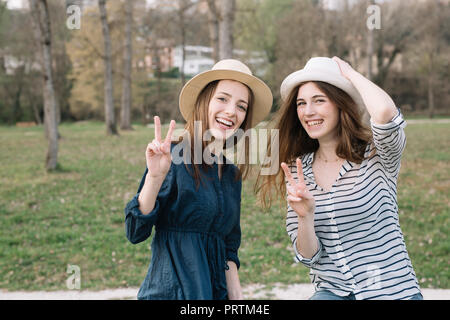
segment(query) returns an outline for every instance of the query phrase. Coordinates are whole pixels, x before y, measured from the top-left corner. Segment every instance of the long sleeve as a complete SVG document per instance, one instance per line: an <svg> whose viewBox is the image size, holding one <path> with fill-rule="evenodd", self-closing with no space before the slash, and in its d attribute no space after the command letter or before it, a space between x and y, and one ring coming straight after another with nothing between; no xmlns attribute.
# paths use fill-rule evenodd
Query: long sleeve
<svg viewBox="0 0 450 320"><path fill-rule="evenodd" d="M399 110L398 113L390 122L381 125L371 122L371 124L375 146L381 162L384 168L389 175L396 180L400 170L400 164L402 153L406 145L406 136L404 130L406 123Z"/></svg>
<svg viewBox="0 0 450 320"><path fill-rule="evenodd" d="M235 262L238 270L240 266L240 262L238 256L238 250L240 246L241 238L241 230L240 225L238 222L226 239L226 260Z"/></svg>
<svg viewBox="0 0 450 320"><path fill-rule="evenodd" d="M233 228L230 233L226 236L225 240L226 250L226 261L234 261L239 270L240 265L240 261L238 257L238 250L240 246L241 240L240 214L240 202L239 204L239 213L238 218ZM239 194L241 194L242 182L239 182Z"/></svg>
<svg viewBox="0 0 450 320"><path fill-rule="evenodd" d="M322 253L323 247L321 242L317 236L318 250L311 259L305 258L298 252L297 247L297 242L298 236L297 238L298 224L298 216L291 207L287 203L288 211L287 209L286 225L286 229L289 236L294 250L295 255L294 259L296 263L300 262L309 268L317 262L320 258Z"/></svg>
<svg viewBox="0 0 450 320"><path fill-rule="evenodd" d="M158 213L163 210L170 196L171 190L173 186L174 172L174 166L172 165L161 187L156 199L154 208L149 214L145 215L139 210L139 203L138 198L145 181L148 170L147 168L141 180L137 193L130 202L129 201L125 208L125 225L126 235L129 241L134 244L144 241L150 236L153 228L158 218Z"/></svg>
<svg viewBox="0 0 450 320"><path fill-rule="evenodd" d="M295 255L294 260L296 263L300 262L309 268L317 262L320 258L322 254L323 247L321 242L317 236L316 236L318 247L317 251L312 258L309 259L304 257L299 253L297 249L298 233L298 216L289 204L288 200L287 203L286 229L286 230L290 238L294 251ZM292 175L295 181L298 179L297 170L295 163L294 163L289 166ZM285 177L285 184L289 183ZM287 198L287 192L286 195Z"/></svg>

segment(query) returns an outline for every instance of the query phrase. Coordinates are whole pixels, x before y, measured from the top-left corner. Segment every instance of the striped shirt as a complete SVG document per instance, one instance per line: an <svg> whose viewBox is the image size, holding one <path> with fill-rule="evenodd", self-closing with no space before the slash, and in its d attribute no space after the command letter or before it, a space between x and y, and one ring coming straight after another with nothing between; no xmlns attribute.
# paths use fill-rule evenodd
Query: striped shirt
<svg viewBox="0 0 450 320"><path fill-rule="evenodd" d="M406 124L400 112L389 123L381 125L371 122L374 144L369 144L365 151L365 159L360 165L346 160L341 168L338 177L328 193L315 183L312 167L314 152L302 156L303 171L306 185L315 198L316 206L314 225L319 248L316 254L310 260L301 256L296 249L298 216L288 204L286 227L295 251L295 262L301 262L310 268L310 276L316 290L328 290L340 296L345 296L353 293L357 299L408 299L421 291L409 257L399 223L397 197L397 180L400 168L400 159L406 143L404 129ZM295 162L289 165L293 178L298 179Z"/></svg>

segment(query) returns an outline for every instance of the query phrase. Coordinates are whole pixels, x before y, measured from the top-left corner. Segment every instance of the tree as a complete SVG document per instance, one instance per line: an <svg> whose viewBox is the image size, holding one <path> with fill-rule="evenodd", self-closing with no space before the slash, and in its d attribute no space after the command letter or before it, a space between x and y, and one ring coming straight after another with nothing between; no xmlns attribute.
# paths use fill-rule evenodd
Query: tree
<svg viewBox="0 0 450 320"><path fill-rule="evenodd" d="M396 0L392 0L392 2L380 4L382 20L381 29L374 31L374 42L373 47L376 58L376 71L373 75L373 81L383 88L392 66L398 56L404 52L408 44L414 37L414 35L417 30L416 25L417 9L417 5L412 6L404 1Z"/></svg>
<svg viewBox="0 0 450 320"><path fill-rule="evenodd" d="M374 32L372 28L368 28L367 31L367 78L370 80L374 79L373 78L373 51L373 47L374 41L373 34ZM375 0L367 0L367 4L370 5L375 5Z"/></svg>
<svg viewBox="0 0 450 320"><path fill-rule="evenodd" d="M219 60L231 58L233 57L233 27L235 11L235 0L220 0L220 7L219 30Z"/></svg>
<svg viewBox="0 0 450 320"><path fill-rule="evenodd" d="M122 96L121 107L121 123L120 128L123 130L131 130L131 106L132 102L131 83L132 61L132 35L133 13L133 1L128 0L124 2L125 8L125 12L126 16L125 21L125 28L123 64Z"/></svg>
<svg viewBox="0 0 450 320"><path fill-rule="evenodd" d="M233 27L236 5L236 0L206 0L207 2L209 11L208 16L208 22L211 46L213 49L213 58L215 61L234 57L233 56Z"/></svg>
<svg viewBox="0 0 450 320"><path fill-rule="evenodd" d="M212 57L215 62L219 62L219 16L215 0L206 0L208 5L208 27L209 31L210 45L212 49Z"/></svg>
<svg viewBox="0 0 450 320"><path fill-rule="evenodd" d="M104 99L105 107L105 120L107 132L108 135L118 135L118 133L115 121L114 98L113 82L112 65L112 57L111 40L110 36L108 23L107 18L107 13L105 4L105 0L99 0L98 2L100 14L104 44L104 91L105 95Z"/></svg>
<svg viewBox="0 0 450 320"><path fill-rule="evenodd" d="M442 3L433 1L427 4L421 4L418 13L418 17L429 17L420 24L419 30L415 33L414 41L410 44L408 57L417 74L419 75L426 89L427 103L428 109L427 111L430 118L434 117L436 111L435 98L437 92L442 91L442 85L439 83L447 83L444 78L448 77L448 58L450 50L448 41L450 37L449 25L450 7ZM444 96L448 92L444 84ZM444 100L440 99L441 104L445 104Z"/></svg>
<svg viewBox="0 0 450 320"><path fill-rule="evenodd" d="M52 57L51 47L52 43L49 12L48 9L48 5L46 0L30 0L31 13L35 23L36 31L35 35L40 42L41 46L43 68L44 82L43 94L44 102L45 125L46 129L48 142L48 147L46 159L46 170L52 170L56 169L58 164L57 160L58 152L58 135L56 111L59 107L53 84Z"/></svg>
<svg viewBox="0 0 450 320"><path fill-rule="evenodd" d="M185 69L186 51L185 49L186 45L186 16L187 10L188 10L195 4L189 0L178 0L178 12L179 26L181 37L182 60L181 69L180 71L181 83L183 87L185 83L186 82L184 70Z"/></svg>
<svg viewBox="0 0 450 320"><path fill-rule="evenodd" d="M275 83L279 83L290 73L303 67L308 60L313 56L327 56L329 51L329 45L327 42L328 37L323 36L325 32L326 16L322 9L316 6L310 1L295 1L292 5L292 9L282 16L278 22L276 49L277 59L275 65L276 72L275 75ZM275 91L275 95L278 96L279 88Z"/></svg>

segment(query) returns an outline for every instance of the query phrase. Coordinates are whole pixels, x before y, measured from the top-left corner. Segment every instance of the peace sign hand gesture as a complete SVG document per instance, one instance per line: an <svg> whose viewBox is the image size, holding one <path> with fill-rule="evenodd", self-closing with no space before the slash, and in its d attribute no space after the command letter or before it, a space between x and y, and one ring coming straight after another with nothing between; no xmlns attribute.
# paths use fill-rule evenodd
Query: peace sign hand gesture
<svg viewBox="0 0 450 320"><path fill-rule="evenodd" d="M311 194L306 186L304 179L301 160L298 157L296 161L298 179L297 182L293 179L292 175L286 163L281 163L281 166L288 181L287 191L288 193L287 199L290 206L297 214L301 218L313 218L315 210L315 201L313 195Z"/></svg>
<svg viewBox="0 0 450 320"><path fill-rule="evenodd" d="M146 151L146 160L148 171L148 175L153 178L164 179L168 172L172 161L170 148L171 144L172 135L175 127L175 121L171 120L168 132L164 141L162 141L161 136L161 127L160 118L157 116L154 117L155 129L155 137L152 142L148 144Z"/></svg>

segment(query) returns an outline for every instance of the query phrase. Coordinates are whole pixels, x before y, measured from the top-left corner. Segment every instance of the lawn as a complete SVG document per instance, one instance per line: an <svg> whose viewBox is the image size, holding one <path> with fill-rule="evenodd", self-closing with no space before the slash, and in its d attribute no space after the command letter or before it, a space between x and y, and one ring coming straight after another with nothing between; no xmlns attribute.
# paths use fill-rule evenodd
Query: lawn
<svg viewBox="0 0 450 320"><path fill-rule="evenodd" d="M61 136L59 155L60 170L48 174L44 168L46 145L42 127L21 128L0 126L0 288L10 290L67 290L66 281L71 274L67 273L68 264L80 267L81 288L94 290L123 287L139 287L146 273L150 258L150 239L138 245L131 244L125 237L123 208L135 193L145 168L144 147L153 139L153 130L136 124L133 132L121 132L120 137L107 137L103 123L93 122L61 124L59 128ZM406 127L408 142L404 155L398 186L400 221L410 257L422 287L450 288L449 273L450 167L450 124L414 124ZM264 212L258 207L252 191L254 180L245 181L242 205L242 243L240 251L241 266L240 275L242 284L261 283L269 285L276 282L287 283L309 282L308 269L300 264L294 264L292 251L284 225L284 209L279 205L273 206L270 211Z"/></svg>

